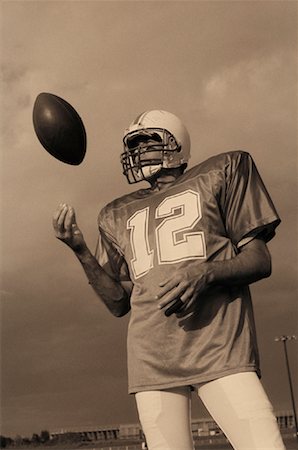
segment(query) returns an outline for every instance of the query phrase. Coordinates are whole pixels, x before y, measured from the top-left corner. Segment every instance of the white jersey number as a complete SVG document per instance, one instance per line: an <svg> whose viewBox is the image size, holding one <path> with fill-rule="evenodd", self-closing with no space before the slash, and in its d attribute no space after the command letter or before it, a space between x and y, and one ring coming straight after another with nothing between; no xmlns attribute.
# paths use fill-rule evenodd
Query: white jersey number
<svg viewBox="0 0 298 450"><path fill-rule="evenodd" d="M150 250L149 243L148 234L149 212L149 207L137 211L128 219L127 224L127 228L131 230L130 239L133 254L133 258L131 261L131 263L135 277L136 278L140 277L147 273L153 266L153 258L154 254L153 250Z"/></svg>
<svg viewBox="0 0 298 450"><path fill-rule="evenodd" d="M169 264L191 259L206 258L206 249L204 233L200 231L192 231L201 218L201 210L200 197L199 193L191 190L188 190L181 193L165 198L156 208L155 219L163 219L155 231L157 254L159 264ZM149 207L137 211L127 220L127 227L132 231L130 236L133 255L131 263L135 278L138 278L148 273L153 266L154 251L150 249L148 236L149 214Z"/></svg>

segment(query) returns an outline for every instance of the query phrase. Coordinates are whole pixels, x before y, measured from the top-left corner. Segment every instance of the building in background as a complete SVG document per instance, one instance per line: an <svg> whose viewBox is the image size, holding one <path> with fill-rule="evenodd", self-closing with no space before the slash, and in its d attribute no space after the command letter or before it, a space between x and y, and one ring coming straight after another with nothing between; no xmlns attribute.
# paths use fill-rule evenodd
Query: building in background
<svg viewBox="0 0 298 450"><path fill-rule="evenodd" d="M111 440L141 440L145 438L141 427L139 423L134 424L129 424L111 425L87 427L68 429L64 429L57 431L50 432L51 439L62 440L71 439L75 441L89 442L93 442ZM220 436L224 435L221 430L212 418L202 418L192 420L192 431L194 439L202 437ZM293 412L289 411L285 411L276 413L276 417L281 430L286 432L295 431L295 425Z"/></svg>

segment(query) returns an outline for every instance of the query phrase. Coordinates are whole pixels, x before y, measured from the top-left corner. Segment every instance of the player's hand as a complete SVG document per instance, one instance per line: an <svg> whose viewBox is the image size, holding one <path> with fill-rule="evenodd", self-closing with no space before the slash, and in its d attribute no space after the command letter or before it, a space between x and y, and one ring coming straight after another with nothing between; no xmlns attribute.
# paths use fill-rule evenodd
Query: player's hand
<svg viewBox="0 0 298 450"><path fill-rule="evenodd" d="M156 298L160 309L164 310L165 315L170 315L173 313L182 313L186 312L193 306L194 302L198 300L198 296L208 287L208 263L202 263L196 268L186 272L175 273L169 278L158 284L162 290L156 295Z"/></svg>
<svg viewBox="0 0 298 450"><path fill-rule="evenodd" d="M73 207L66 204L60 204L55 212L53 216L53 226L55 233L56 238L60 240L66 244L75 251L78 251L86 246L82 231L78 228L76 220L75 212Z"/></svg>

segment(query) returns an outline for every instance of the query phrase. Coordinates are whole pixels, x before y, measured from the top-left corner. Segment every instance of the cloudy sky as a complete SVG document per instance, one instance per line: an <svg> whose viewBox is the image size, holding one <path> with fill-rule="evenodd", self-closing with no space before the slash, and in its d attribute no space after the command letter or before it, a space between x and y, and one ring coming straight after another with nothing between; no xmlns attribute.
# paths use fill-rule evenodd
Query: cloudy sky
<svg viewBox="0 0 298 450"><path fill-rule="evenodd" d="M1 167L2 171L1 220L1 298L2 434L14 436L18 434L30 436L34 432L103 424L132 423L137 421L134 399L127 394L126 359L126 330L129 316L119 319L112 317L90 288L76 259L68 248L54 238L51 222L53 211L62 200L76 208L78 222L91 249L95 248L97 215L102 206L114 198L132 190L121 173L119 157L123 129L143 110L160 108L174 112L187 124L192 138L192 165L216 153L234 149L243 149L251 152L282 218L276 237L269 245L273 260L273 276L252 286L262 363L263 382L277 411L290 409L291 405L282 345L274 342L276 335L297 333L297 87L297 3L290 1L73 1L1 1L2 126ZM87 157L80 166L75 167L60 163L43 150L34 133L32 125L32 107L39 92L51 92L64 98L76 108L85 123L88 139ZM297 385L297 341L288 345L293 381ZM194 418L206 414L199 401L194 399Z"/></svg>

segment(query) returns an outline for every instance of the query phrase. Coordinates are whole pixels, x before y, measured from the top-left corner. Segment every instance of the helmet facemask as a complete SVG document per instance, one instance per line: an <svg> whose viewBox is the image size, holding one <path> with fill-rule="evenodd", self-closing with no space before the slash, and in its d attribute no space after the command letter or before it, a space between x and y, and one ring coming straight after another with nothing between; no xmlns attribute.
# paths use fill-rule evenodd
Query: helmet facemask
<svg viewBox="0 0 298 450"><path fill-rule="evenodd" d="M123 173L130 184L145 180L149 180L163 168L173 168L181 166L185 162L181 153L181 145L177 142L175 138L171 133L164 129L156 128L149 128L139 129L130 132L125 135L123 141L124 147L124 151L121 155L121 161L123 168Z"/></svg>

